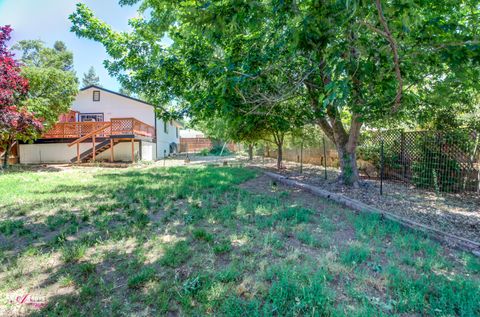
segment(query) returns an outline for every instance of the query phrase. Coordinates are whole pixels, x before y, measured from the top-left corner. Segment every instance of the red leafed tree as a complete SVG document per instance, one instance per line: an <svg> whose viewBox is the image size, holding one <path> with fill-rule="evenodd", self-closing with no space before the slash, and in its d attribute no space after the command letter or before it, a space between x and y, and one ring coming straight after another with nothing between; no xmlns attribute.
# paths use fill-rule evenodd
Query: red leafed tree
<svg viewBox="0 0 480 317"><path fill-rule="evenodd" d="M6 44L11 39L10 34L12 30L10 26L4 26L0 28L0 149L4 156L4 168L8 163L8 155L11 148L15 141L19 140L26 141L36 137L42 131L43 127L41 120L35 117L34 114L19 105L27 96L28 88L28 81L20 73L20 64L13 58L13 54L9 51Z"/></svg>

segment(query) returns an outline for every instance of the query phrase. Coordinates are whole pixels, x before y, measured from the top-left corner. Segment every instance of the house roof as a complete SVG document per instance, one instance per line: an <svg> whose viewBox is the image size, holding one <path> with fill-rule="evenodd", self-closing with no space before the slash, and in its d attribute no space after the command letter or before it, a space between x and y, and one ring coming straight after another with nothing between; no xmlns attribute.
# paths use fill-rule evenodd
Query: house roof
<svg viewBox="0 0 480 317"><path fill-rule="evenodd" d="M150 106L155 107L157 106L154 105L137 98L132 97L115 91L113 91L97 85L90 85L80 89L80 91L84 91L89 89L92 88L100 90L117 95L134 101L142 103ZM172 121L175 122L176 126L180 128L184 126L179 122L175 120ZM166 112L166 111L163 107L159 106L156 107L162 110L162 111Z"/></svg>

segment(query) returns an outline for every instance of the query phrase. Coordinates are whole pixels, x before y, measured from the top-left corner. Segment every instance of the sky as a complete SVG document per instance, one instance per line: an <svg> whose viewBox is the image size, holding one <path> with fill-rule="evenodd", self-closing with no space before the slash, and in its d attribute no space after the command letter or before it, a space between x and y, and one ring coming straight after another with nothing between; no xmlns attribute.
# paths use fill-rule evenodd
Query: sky
<svg viewBox="0 0 480 317"><path fill-rule="evenodd" d="M56 40L62 40L74 55L74 65L78 78L81 79L90 66L94 67L97 74L100 78L101 85L107 89L118 90L120 86L116 79L109 76L103 65L103 61L108 57L102 45L91 40L83 38L79 38L74 34L70 32L70 22L67 17L75 11L76 3L80 2L84 3L95 12L96 16L108 23L117 31L124 31L129 30L128 19L137 16L137 6L132 7L128 6L122 7L118 4L118 0L0 0L0 25L11 25L13 29L12 36L9 46L20 40L29 39L40 39L51 47Z"/></svg>

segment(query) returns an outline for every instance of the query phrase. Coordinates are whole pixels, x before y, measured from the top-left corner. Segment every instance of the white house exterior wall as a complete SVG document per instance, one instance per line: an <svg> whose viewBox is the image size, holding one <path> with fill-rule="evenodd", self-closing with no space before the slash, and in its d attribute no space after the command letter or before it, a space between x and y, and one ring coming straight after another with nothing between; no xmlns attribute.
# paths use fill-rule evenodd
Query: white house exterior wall
<svg viewBox="0 0 480 317"><path fill-rule="evenodd" d="M68 143L50 143L46 144L19 144L20 164L62 163L70 163L70 160L77 155L76 146L68 147ZM114 150L115 161L131 162L131 142L115 143ZM148 144L151 144L150 148L153 148L154 143L142 141L142 149L146 149L146 153L142 151L142 160L154 160L153 155L153 149L148 150ZM96 159L100 161L108 161L110 158L110 149L109 149L97 155ZM136 141L134 145L134 152L135 160L140 160L140 154L139 141ZM80 152L82 152L92 148L92 143L80 143Z"/></svg>
<svg viewBox="0 0 480 317"><path fill-rule="evenodd" d="M164 157L164 153L170 155L170 143L176 143L179 147L179 134L177 134L176 123L168 121L168 133L164 133L164 124L163 119L155 118L155 110L153 106L124 96L95 87L92 87L85 90L81 90L78 94L72 105L71 109L82 114L86 114L103 113L104 121L109 121L113 118L134 118L139 120L156 128L155 142L149 142L145 140L135 142L135 150L136 160L143 160L148 161L160 159ZM76 155L76 146L69 148L66 143L36 143L32 144L20 144L19 155L20 163L30 164L47 163L69 163L72 158ZM131 146L130 142L122 142L115 145L115 161L131 161ZM97 160L110 160L110 149L97 155ZM80 150L82 152L92 148L92 143L81 143ZM93 91L100 91L100 101L93 101ZM141 158L140 155L140 143L141 145Z"/></svg>
<svg viewBox="0 0 480 317"><path fill-rule="evenodd" d="M156 144L152 142L142 141L141 144L142 157L142 161L152 161L156 160Z"/></svg>
<svg viewBox="0 0 480 317"><path fill-rule="evenodd" d="M110 121L111 118L130 118L132 117L152 126L155 126L155 118L154 107L150 105L125 97L92 87L83 91L80 91L72 105L72 110L82 113L104 113L104 121ZM93 91L98 90L100 91L100 101L93 101Z"/></svg>
<svg viewBox="0 0 480 317"><path fill-rule="evenodd" d="M164 121L157 118L157 160L164 158L164 152L168 156L170 152L169 145L173 142L177 144L177 147L179 147L179 135L177 136L176 126L167 121L167 129L168 133L164 133Z"/></svg>

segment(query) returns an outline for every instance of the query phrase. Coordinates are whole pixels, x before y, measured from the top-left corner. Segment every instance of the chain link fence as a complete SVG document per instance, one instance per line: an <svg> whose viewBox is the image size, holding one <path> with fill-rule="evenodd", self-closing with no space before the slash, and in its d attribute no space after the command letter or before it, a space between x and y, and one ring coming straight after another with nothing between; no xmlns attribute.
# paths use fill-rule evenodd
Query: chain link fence
<svg viewBox="0 0 480 317"><path fill-rule="evenodd" d="M480 131L468 129L459 129L450 131L413 131L407 132L399 130L377 131L368 131L363 133L357 149L357 162L361 176L368 179L385 180L401 183L419 188L449 193L476 192L480 194ZM294 145L286 146L283 152L284 160L299 163L300 168L303 163L333 168L339 168L338 155L334 144L324 137L319 139L314 145L304 146L298 142ZM266 157L277 158L276 151L266 147L264 152Z"/></svg>

